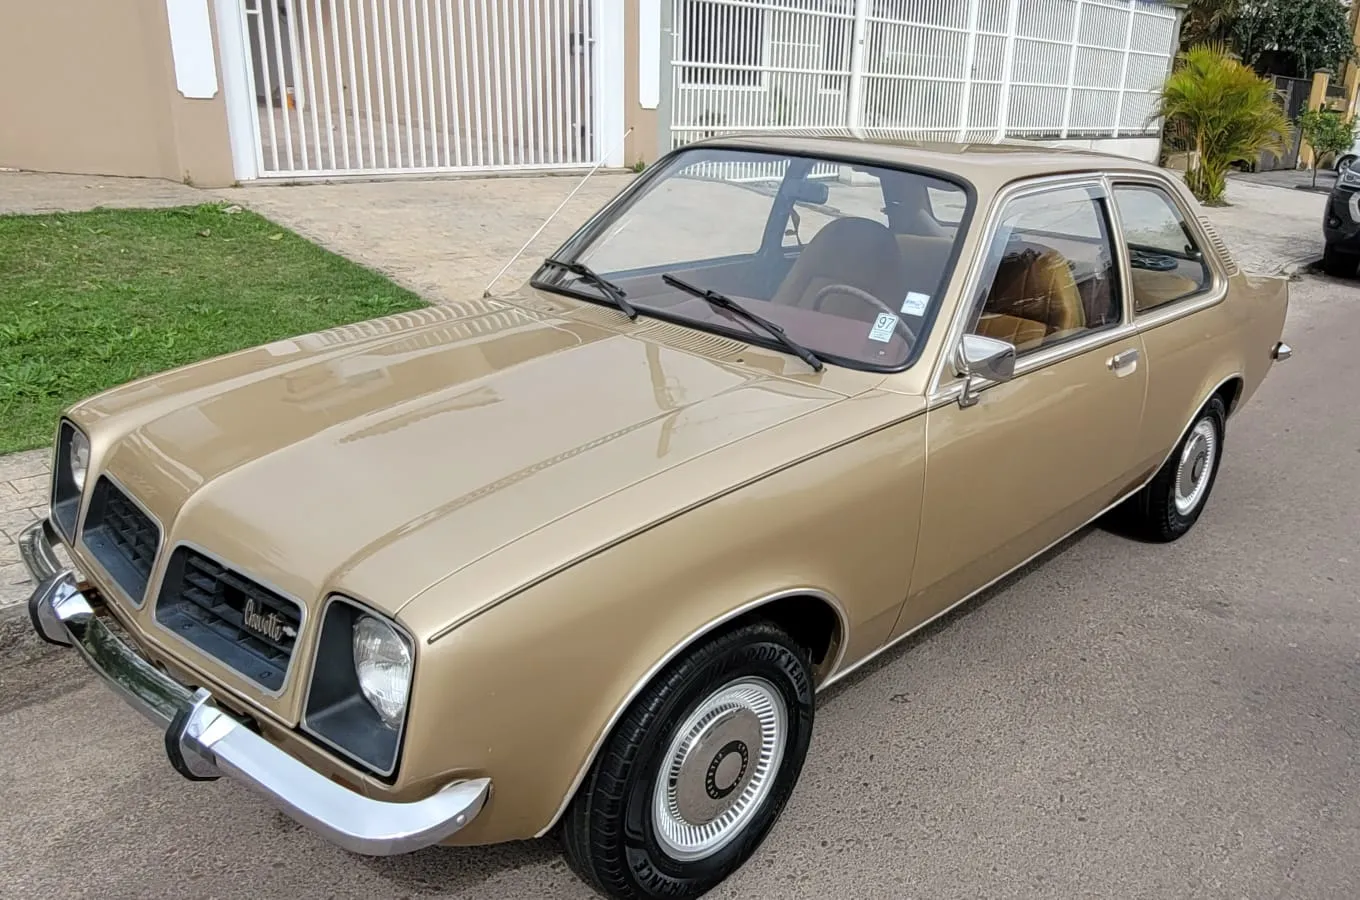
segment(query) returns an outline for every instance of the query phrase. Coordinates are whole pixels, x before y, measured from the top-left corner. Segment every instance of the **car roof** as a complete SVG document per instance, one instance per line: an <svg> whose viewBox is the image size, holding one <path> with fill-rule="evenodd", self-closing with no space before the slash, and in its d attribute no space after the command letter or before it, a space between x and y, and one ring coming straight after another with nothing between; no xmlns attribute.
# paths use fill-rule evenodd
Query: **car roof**
<svg viewBox="0 0 1360 900"><path fill-rule="evenodd" d="M687 148L722 147L815 156L838 157L847 161L927 169L962 176L980 188L995 189L1018 179L1050 175L1095 171L1126 171L1163 174L1157 166L1126 156L1083 149L1049 147L1026 141L964 143L940 141L919 141L856 137L844 134L808 134L752 133L706 138L683 145Z"/></svg>

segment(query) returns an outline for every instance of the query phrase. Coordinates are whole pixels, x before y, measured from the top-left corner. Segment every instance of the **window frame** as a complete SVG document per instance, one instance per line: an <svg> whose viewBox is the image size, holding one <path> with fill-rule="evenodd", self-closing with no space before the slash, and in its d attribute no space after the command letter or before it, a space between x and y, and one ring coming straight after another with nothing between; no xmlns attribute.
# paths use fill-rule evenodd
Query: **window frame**
<svg viewBox="0 0 1360 900"><path fill-rule="evenodd" d="M1141 326L1149 322L1159 324L1202 308L1207 300L1218 301L1226 291L1226 278L1216 251L1202 228L1197 215L1188 208L1179 193L1159 178L1129 173L1121 173L1107 177L1120 240L1120 253L1126 273L1128 309L1135 323ZM1196 245L1209 275L1205 285L1195 291L1147 310L1138 311L1134 306L1129 244L1123 233L1123 223L1119 213L1119 203L1115 193L1121 186L1157 190L1181 216L1182 224Z"/></svg>
<svg viewBox="0 0 1360 900"><path fill-rule="evenodd" d="M1092 339L1123 328L1131 323L1131 310L1126 283L1127 263L1119 249L1122 244L1122 233L1116 230L1110 193L1101 180L1062 181L1033 191L1024 191L1011 195L999 204L984 241L979 247L979 271L975 286L971 292L964 324L963 335L972 333L986 301L986 291L990 289L992 281L983 282L989 270L994 281L1000 260L993 261L991 257L1003 222L1011 206L1019 200L1067 191L1080 191L1088 194L1089 201L1094 204L1094 213L1103 223L1112 266L1111 281L1119 290L1118 319L1060 340L1026 349L1017 348L1016 359L1017 376L1021 370L1023 362L1036 355L1077 343L1091 343ZM1064 236L1052 232L1055 237Z"/></svg>
<svg viewBox="0 0 1360 900"><path fill-rule="evenodd" d="M927 385L926 395L931 406L954 401L962 389L965 378L960 356L962 340L985 300L983 278L987 273L990 250L999 230L1004 212L1014 199L1066 189L1085 187L1094 189L1097 196L1109 202L1110 188L1108 176L1099 170L1032 177L1014 182L997 191L981 225L970 265L963 278L953 316ZM1069 340L1037 348L1016 356L1014 378L1126 339L1139 331L1132 315L1127 256L1119 223L1107 205L1105 214L1121 291L1120 319L1118 323ZM974 375L974 391L984 390L994 383Z"/></svg>

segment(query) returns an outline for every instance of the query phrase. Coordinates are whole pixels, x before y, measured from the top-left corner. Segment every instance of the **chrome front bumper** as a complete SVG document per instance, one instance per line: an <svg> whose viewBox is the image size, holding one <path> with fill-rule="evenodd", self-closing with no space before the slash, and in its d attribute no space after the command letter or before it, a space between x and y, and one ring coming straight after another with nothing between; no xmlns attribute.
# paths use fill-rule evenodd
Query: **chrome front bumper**
<svg viewBox="0 0 1360 900"><path fill-rule="evenodd" d="M400 854L438 843L467 825L482 810L492 783L486 778L453 783L426 799L408 803L387 802L363 796L312 770L215 705L211 694L202 688L192 691L152 665L116 635L98 618L72 570L62 568L53 549L55 534L45 520L26 529L20 537L21 556L38 585L27 605L37 634L49 642L74 648L115 692L165 733L165 746L172 766L190 780L211 780L226 774L258 791L290 817L350 851L375 856Z"/></svg>

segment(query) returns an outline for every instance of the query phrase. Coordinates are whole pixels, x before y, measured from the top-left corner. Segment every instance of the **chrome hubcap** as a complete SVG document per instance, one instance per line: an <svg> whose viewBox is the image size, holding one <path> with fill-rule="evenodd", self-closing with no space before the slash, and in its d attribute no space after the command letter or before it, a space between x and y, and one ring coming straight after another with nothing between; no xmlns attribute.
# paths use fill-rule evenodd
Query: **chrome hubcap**
<svg viewBox="0 0 1360 900"><path fill-rule="evenodd" d="M1199 421L1189 435L1181 454L1177 470L1174 489L1174 504L1180 515L1187 515L1195 509L1202 500L1207 489L1216 456L1217 433L1212 421L1206 418Z"/></svg>
<svg viewBox="0 0 1360 900"><path fill-rule="evenodd" d="M730 683L707 697L679 728L664 757L652 804L656 837L669 856L686 862L712 855L738 836L769 794L785 750L788 723L784 703L774 686L762 678L747 678Z"/></svg>

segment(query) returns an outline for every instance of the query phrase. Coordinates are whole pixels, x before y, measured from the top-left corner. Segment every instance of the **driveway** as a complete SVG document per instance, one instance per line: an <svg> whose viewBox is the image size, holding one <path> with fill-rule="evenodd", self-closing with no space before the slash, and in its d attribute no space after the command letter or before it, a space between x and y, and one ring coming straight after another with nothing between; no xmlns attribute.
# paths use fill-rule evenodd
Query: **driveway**
<svg viewBox="0 0 1360 900"><path fill-rule="evenodd" d="M1297 350L1231 424L1222 474L1198 527L1176 545L1150 547L1092 528L825 696L805 774L785 816L755 858L713 897L808 898L1338 897L1360 896L1360 811L1355 787L1360 777L1360 569L1360 479L1348 476L1360 462L1360 417L1350 414L1360 334L1360 293L1354 285L1308 276L1296 282L1286 336ZM484 849L431 849L408 857L378 860L353 857L321 842L232 783L188 784L165 763L161 740L71 657L26 640L0 659L0 848L0 883L6 896L184 897L431 897L506 900L591 897L565 868L551 840Z"/></svg>

